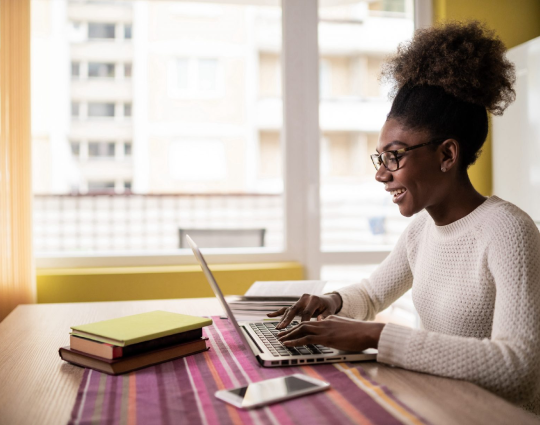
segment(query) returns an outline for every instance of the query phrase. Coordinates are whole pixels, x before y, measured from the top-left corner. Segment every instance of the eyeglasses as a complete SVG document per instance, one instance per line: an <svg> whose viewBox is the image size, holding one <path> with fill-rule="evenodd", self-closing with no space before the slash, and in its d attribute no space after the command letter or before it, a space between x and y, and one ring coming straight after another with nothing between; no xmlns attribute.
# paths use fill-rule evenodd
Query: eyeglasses
<svg viewBox="0 0 540 425"><path fill-rule="evenodd" d="M373 154L370 156L374 166L376 170L379 170L380 166L384 165L387 170L391 172L398 170L400 168L399 164L400 155L408 151L416 149L425 146L436 143L441 143L447 139L435 139L435 140L417 145L397 150L385 151L379 154Z"/></svg>

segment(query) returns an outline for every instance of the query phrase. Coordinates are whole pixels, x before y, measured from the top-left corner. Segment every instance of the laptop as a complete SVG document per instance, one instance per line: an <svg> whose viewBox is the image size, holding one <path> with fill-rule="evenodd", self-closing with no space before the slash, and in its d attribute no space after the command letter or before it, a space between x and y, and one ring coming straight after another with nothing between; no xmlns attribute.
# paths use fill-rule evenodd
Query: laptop
<svg viewBox="0 0 540 425"><path fill-rule="evenodd" d="M279 321L269 321L237 322L222 292L197 245L187 234L186 238L213 291L223 307L230 321L238 333L245 346L249 348L260 365L267 367L296 366L302 364L319 364L350 361L360 361L375 360L378 350L370 349L361 352L351 352L339 350L319 345L308 345L297 347L286 347L279 342L276 336L281 330L275 329ZM299 323L292 322L288 329Z"/></svg>

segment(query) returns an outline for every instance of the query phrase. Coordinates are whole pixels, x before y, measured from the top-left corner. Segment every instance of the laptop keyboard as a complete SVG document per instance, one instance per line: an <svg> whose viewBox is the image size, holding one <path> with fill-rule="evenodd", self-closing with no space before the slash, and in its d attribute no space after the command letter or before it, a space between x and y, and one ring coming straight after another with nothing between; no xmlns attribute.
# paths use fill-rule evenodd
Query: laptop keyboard
<svg viewBox="0 0 540 425"><path fill-rule="evenodd" d="M281 356L317 355L332 353L335 351L322 345L307 345L295 347L285 347L276 337L278 333L284 330L288 330L300 323L296 321L290 323L290 325L283 329L278 330L276 327L279 322L250 323L249 325L265 345L270 352L276 357Z"/></svg>

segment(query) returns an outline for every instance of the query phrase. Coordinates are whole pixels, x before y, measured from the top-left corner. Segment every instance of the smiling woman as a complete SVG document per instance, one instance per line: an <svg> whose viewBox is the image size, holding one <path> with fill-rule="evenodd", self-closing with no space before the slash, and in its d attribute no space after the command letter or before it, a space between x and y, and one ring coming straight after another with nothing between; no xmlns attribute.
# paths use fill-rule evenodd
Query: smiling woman
<svg viewBox="0 0 540 425"><path fill-rule="evenodd" d="M450 24L417 31L412 41L402 46L386 66L385 77L395 82L395 96L372 159L377 170L376 180L383 183L404 216L417 215L402 235L393 251L369 278L336 292L319 297L304 295L293 307L275 312L271 316L284 315L278 328L285 328L297 314L305 321L297 327L279 335L284 345L321 344L348 350L363 350L370 347L378 348L377 361L412 370L473 382L535 413L540 414L540 310L540 234L530 217L514 205L494 196L486 199L475 190L468 177L467 168L475 161L486 138L488 126L487 113L501 114L515 96L512 86L515 79L512 65L505 57L505 47L493 33L477 22ZM423 329L411 329L393 324L367 323L411 288L413 300L422 324ZM316 316L318 323L306 322Z"/></svg>

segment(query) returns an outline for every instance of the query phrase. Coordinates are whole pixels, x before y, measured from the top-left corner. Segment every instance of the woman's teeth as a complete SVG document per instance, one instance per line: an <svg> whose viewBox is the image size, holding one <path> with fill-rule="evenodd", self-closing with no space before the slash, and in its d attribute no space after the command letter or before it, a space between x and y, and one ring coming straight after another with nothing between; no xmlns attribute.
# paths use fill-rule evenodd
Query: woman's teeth
<svg viewBox="0 0 540 425"><path fill-rule="evenodd" d="M397 189L399 190L392 191L390 192L393 197L394 195L394 197L400 194L405 192L407 190L405 189Z"/></svg>

